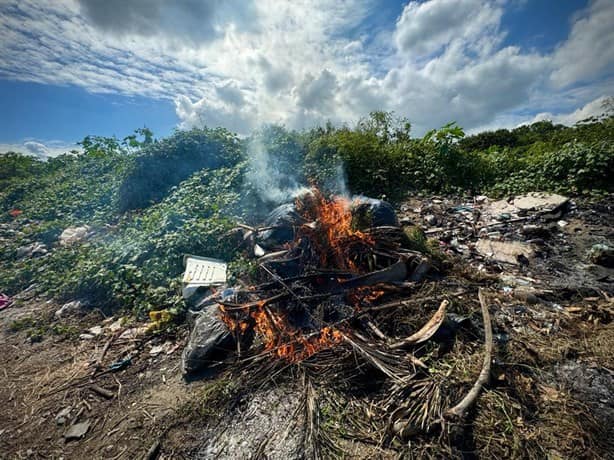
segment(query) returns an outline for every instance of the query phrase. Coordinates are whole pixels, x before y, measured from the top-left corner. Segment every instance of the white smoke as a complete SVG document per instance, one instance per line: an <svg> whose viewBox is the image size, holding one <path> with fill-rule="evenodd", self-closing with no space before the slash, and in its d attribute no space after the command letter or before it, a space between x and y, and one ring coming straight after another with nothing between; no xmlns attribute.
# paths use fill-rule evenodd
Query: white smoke
<svg viewBox="0 0 614 460"><path fill-rule="evenodd" d="M325 155L318 160L316 164L312 164L313 158L309 161L304 158L305 148L293 133L289 133L282 128L269 126L261 129L248 141L247 148L249 167L247 174L248 181L264 202L275 204L286 203L303 194L310 192L311 186L315 183L323 193L351 197L347 185L347 178L343 160L336 155ZM314 173L314 177L309 176Z"/></svg>
<svg viewBox="0 0 614 460"><path fill-rule="evenodd" d="M265 201L277 204L291 201L295 197L309 191L309 188L302 184L297 177L297 171L287 171L270 155L261 134L251 139L248 146L248 158L250 167L247 173L247 178L255 188L260 196Z"/></svg>

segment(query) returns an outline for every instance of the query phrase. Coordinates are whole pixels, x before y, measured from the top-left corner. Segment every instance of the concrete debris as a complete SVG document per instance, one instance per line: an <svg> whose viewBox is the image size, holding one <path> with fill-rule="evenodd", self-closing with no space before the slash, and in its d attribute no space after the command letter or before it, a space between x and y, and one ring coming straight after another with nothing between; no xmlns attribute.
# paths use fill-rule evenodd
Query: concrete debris
<svg viewBox="0 0 614 460"><path fill-rule="evenodd" d="M74 315L78 313L82 310L83 305L81 301L75 300L62 305L62 307L55 312L54 316L58 319L64 318L68 316Z"/></svg>
<svg viewBox="0 0 614 460"><path fill-rule="evenodd" d="M91 228L86 225L82 226L74 227L69 227L65 229L62 233L59 238L60 245L67 246L83 240L91 235Z"/></svg>
<svg viewBox="0 0 614 460"><path fill-rule="evenodd" d="M560 209L569 202L569 198L561 195L538 192L534 192L516 197L513 201L513 205L520 210L531 211L550 212L554 212Z"/></svg>
<svg viewBox="0 0 614 460"><path fill-rule="evenodd" d="M485 222L495 220L503 221L525 216L531 213L537 214L552 213L563 210L569 202L569 198L556 194L552 194L537 192L527 194L515 197L509 200L500 200L492 202L485 207L482 212Z"/></svg>
<svg viewBox="0 0 614 460"><path fill-rule="evenodd" d="M91 424L90 420L86 420L86 421L79 423L74 424L70 426L64 435L65 441L75 440L83 438L89 429Z"/></svg>
<svg viewBox="0 0 614 460"><path fill-rule="evenodd" d="M497 261L518 265L526 265L535 255L535 251L533 247L526 243L515 241L495 241L487 239L479 239L476 245L476 250L485 257L491 258Z"/></svg>
<svg viewBox="0 0 614 460"><path fill-rule="evenodd" d="M18 259L37 257L45 255L48 253L47 247L44 243L36 242L29 245L20 247L16 251L16 255Z"/></svg>

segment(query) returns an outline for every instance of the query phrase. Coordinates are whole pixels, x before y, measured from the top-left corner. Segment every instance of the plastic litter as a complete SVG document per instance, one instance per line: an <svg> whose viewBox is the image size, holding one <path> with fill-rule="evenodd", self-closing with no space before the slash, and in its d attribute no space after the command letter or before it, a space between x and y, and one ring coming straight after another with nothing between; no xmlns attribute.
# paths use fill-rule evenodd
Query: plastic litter
<svg viewBox="0 0 614 460"><path fill-rule="evenodd" d="M220 286L226 283L227 271L227 263L221 260L217 259L192 255L186 255L184 258L184 264L186 268L183 277L183 285L182 294L185 299L189 298L199 289L205 287Z"/></svg>
<svg viewBox="0 0 614 460"><path fill-rule="evenodd" d="M0 310L7 308L11 304L12 300L11 299L8 295L4 294L0 294Z"/></svg>

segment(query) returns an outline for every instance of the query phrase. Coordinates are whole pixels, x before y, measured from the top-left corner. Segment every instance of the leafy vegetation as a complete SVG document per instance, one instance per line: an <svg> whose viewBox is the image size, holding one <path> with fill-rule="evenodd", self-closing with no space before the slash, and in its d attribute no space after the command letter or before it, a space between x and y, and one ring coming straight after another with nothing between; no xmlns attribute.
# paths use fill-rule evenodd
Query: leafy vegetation
<svg viewBox="0 0 614 460"><path fill-rule="evenodd" d="M485 193L496 196L540 189L572 194L614 192L614 118L609 116L568 127L541 122L526 126L468 136L453 122L420 138L411 137L411 123L388 113L375 112L352 128L328 125L305 132L293 132L278 126L267 127L245 140L222 128L178 131L166 139L155 140L150 130L143 128L121 140L88 135L80 144L82 150L44 161L17 153L0 154L0 291L14 294L35 283L37 292L61 299L82 299L97 307L120 308L139 313L167 308L178 313L184 308L178 290L184 254L201 254L228 260L234 275L251 270L242 248L242 238L233 230L237 222L255 223L276 203L262 197L260 179L268 177L277 180L281 188L311 182L326 190L381 197L397 201L416 191L434 193ZM88 224L95 236L74 245L60 246L58 236L67 226ZM49 252L41 257L20 256L18 249L34 243L45 243ZM253 153L256 144L269 155L264 169L255 176ZM420 247L427 247L418 234L407 235Z"/></svg>

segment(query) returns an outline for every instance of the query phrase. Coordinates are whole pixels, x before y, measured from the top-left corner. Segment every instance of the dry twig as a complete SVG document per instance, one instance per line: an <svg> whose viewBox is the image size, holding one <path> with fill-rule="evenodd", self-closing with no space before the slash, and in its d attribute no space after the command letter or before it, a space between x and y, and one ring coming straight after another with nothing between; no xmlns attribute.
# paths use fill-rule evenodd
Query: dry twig
<svg viewBox="0 0 614 460"><path fill-rule="evenodd" d="M445 416L451 418L461 418L475 402L482 388L489 381L491 363L493 348L493 342L492 327L490 317L483 290L481 288L478 292L478 296L480 303L483 317L485 333L485 354L482 369L478 378L473 386L466 396L455 406L445 412Z"/></svg>

